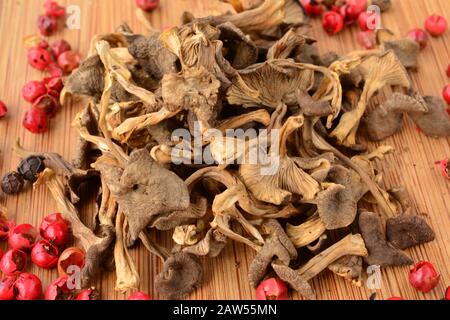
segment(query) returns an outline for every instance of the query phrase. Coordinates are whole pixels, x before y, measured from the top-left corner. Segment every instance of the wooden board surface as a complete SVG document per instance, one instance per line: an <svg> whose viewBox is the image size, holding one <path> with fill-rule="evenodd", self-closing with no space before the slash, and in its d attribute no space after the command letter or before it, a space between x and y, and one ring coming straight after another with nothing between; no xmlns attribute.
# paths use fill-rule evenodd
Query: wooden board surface
<svg viewBox="0 0 450 320"><path fill-rule="evenodd" d="M441 177L434 161L450 156L450 139L430 139L419 133L409 120L402 132L384 143L395 147L397 152L378 165L384 174L386 187L405 185L414 200L414 209L431 224L437 235L436 241L407 251L415 261L426 260L433 262L441 274L440 285L430 294L421 294L412 289L407 280L408 267L395 268L382 271L382 289L377 291L377 297L381 299L395 294L410 299L440 299L446 286L450 284L450 269L447 265L450 261L450 183ZM10 110L8 118L0 120L0 175L16 168L20 159L11 152L15 138L20 138L25 147L36 150L57 152L70 159L73 152L77 133L69 126L77 110L69 107L61 111L51 123L51 128L48 133L36 136L26 132L20 123L29 105L21 99L20 90L25 81L40 79L43 75L26 64L26 49L22 43L24 37L36 32L36 18L42 11L40 0L0 0L0 36L2 40L0 50L0 99L6 103ZM248 265L254 255L252 251L238 244L230 244L220 257L203 261L205 272L205 285L191 296L192 299L254 299L254 293L247 280ZM81 9L81 30L64 30L51 39L65 38L77 49L86 55L91 37L96 34L110 32L125 20L137 32L145 32L135 16L134 0L68 0L61 3L79 5ZM412 74L415 87L425 94L440 95L442 89L449 80L444 73L450 61L450 31L444 37L433 39L420 56L420 71ZM450 13L450 0L394 0L393 8L383 15L383 25L400 35L417 26L422 26L425 19L430 13ZM0 203L9 209L10 217L20 223L29 223L38 226L42 218L56 210L55 203L46 189L40 188L34 191L29 190L16 197L0 197ZM221 13L228 6L216 0L161 0L161 7L152 14L153 26L160 29L179 24L181 13L185 10L192 11L196 16ZM320 299L367 299L372 292L367 289L354 287L329 272L325 272L311 282ZM355 40L357 28L352 27L336 37L327 37L316 19L313 32L321 51L331 50L343 53L359 48ZM141 277L141 289L158 298L153 288L153 277L161 270L161 263L141 247L132 250L132 255L136 261ZM97 287L101 290L103 299L123 299L127 296L114 291L115 279L114 272L104 272L97 282ZM46 271L33 266L28 269L42 278L45 286L58 275L55 271ZM81 214L85 222L91 226L93 207L86 207ZM162 244L169 245L169 239L161 239ZM292 298L299 299L295 293Z"/></svg>

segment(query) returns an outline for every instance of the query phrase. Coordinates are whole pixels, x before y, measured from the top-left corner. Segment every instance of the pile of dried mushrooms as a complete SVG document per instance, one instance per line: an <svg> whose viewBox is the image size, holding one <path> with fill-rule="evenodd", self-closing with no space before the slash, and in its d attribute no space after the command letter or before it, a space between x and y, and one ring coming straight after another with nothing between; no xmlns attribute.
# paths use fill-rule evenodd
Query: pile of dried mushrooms
<svg viewBox="0 0 450 320"><path fill-rule="evenodd" d="M136 34L125 24L114 33L96 36L92 42L91 54L65 82L63 102L84 106L72 123L80 135L77 155L72 163L55 154L44 154L47 166L37 183L50 189L62 213L72 221L74 234L88 254L88 264L83 270L83 281L88 284L102 267L114 261L117 275L117 290L125 291L139 287L139 274L128 249L140 241L165 264L155 281L156 289L168 298L183 298L201 284L203 276L201 258L218 256L229 241L241 242L255 250L256 256L250 265L249 282L256 287L265 277L276 275L309 300L316 296L308 282L326 269L356 285L362 285L363 263L385 267L412 264L412 259L402 250L434 240L434 233L424 220L414 214L405 188L383 189L383 175L375 169L375 162L394 150L386 145L370 151L359 139L359 132L367 132L370 139L378 141L387 138L400 130L406 114L428 135L437 137L450 135L450 122L440 99L424 97L413 90L407 70L401 59L402 47L394 42L372 51L351 52L343 57L331 52L319 56L300 7L295 0L256 1L256 7L243 8L239 1L234 1L236 12L198 19L188 12L183 15L183 24L161 33L149 28L149 36ZM238 163L260 136L243 142L239 138L225 135L226 129L266 129L267 154L278 156L279 164L271 174L263 174L264 164ZM181 141L171 135L175 129L187 129L195 136L196 127L200 133L200 150L209 150L214 164L203 162L189 154L173 152L181 142L191 147L192 141ZM99 191L95 230L88 229L79 218L77 206L96 185ZM172 232L175 245L171 250L155 243L150 235L159 230ZM384 103L369 108L369 100L388 87L394 92ZM225 147L229 142L245 146L238 152L231 152ZM18 144L15 151L23 157L32 154ZM211 128L221 133L212 137L206 134ZM276 139L268 139L274 131L280 132Z"/></svg>

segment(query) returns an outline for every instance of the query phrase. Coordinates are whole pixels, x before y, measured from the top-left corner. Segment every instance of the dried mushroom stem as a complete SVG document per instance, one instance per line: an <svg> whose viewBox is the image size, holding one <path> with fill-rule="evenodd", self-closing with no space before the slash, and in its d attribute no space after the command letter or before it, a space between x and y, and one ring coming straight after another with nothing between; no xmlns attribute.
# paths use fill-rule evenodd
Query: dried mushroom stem
<svg viewBox="0 0 450 320"><path fill-rule="evenodd" d="M116 269L116 290L121 292L125 292L134 289L138 289L140 280L139 275L135 263L130 255L127 247L126 247L124 239L125 239L124 235L127 230L126 218L122 211L119 209L116 220L116 239L114 249L114 257Z"/></svg>
<svg viewBox="0 0 450 320"><path fill-rule="evenodd" d="M229 129L235 129L240 127L246 124L251 122L255 122L263 124L264 126L268 126L270 123L270 115L265 109L261 109L256 111L241 115L235 117L229 118L221 122L216 128L217 129L224 133Z"/></svg>
<svg viewBox="0 0 450 320"><path fill-rule="evenodd" d="M160 258L163 263L168 259L170 255L169 251L165 248L160 246L157 244L152 242L149 236L147 231L143 230L139 236L139 237L147 250L151 253L154 254Z"/></svg>
<svg viewBox="0 0 450 320"><path fill-rule="evenodd" d="M103 238L98 237L87 227L80 220L77 210L71 202L65 196L64 192L65 188L62 182L57 178L53 170L46 168L40 175L38 180L35 184L35 187L44 184L47 186L58 205L58 209L63 215L67 219L71 222L73 235L79 240L81 245L86 253L86 263L82 271L82 280L83 284L88 284L99 270L103 260L103 255L110 245L114 237L114 230L106 226L102 226Z"/></svg>
<svg viewBox="0 0 450 320"><path fill-rule="evenodd" d="M288 223L287 225L286 232L289 237L296 248L305 247L321 237L326 230L324 223L321 220L319 216L316 213L314 216L302 224L297 226L294 226Z"/></svg>
<svg viewBox="0 0 450 320"><path fill-rule="evenodd" d="M392 209L387 200L383 194L380 190L380 188L362 168L338 150L332 146L327 142L319 135L312 129L312 135L313 141L317 148L322 150L329 151L336 155L342 162L350 168L357 172L372 194L385 215L389 218L395 216L396 214Z"/></svg>
<svg viewBox="0 0 450 320"><path fill-rule="evenodd" d="M357 256L367 256L368 254L367 250L365 246L364 241L360 234L354 235L349 235L344 238L335 244L319 254L313 258L306 264L297 271L308 281L312 279L334 262L344 256L350 255Z"/></svg>

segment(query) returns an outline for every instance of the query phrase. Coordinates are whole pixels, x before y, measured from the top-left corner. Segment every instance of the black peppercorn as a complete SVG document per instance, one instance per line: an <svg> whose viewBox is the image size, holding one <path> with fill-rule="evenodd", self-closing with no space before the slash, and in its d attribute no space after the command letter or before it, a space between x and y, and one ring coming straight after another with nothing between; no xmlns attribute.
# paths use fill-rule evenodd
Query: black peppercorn
<svg viewBox="0 0 450 320"><path fill-rule="evenodd" d="M18 170L18 171L22 176L25 180L32 182L36 181L39 173L45 170L44 158L37 156L31 156L24 159L23 159L19 165Z"/></svg>
<svg viewBox="0 0 450 320"><path fill-rule="evenodd" d="M14 171L9 173L3 177L1 186L4 193L11 195L19 193L22 189L24 184L24 181L21 175L17 172Z"/></svg>

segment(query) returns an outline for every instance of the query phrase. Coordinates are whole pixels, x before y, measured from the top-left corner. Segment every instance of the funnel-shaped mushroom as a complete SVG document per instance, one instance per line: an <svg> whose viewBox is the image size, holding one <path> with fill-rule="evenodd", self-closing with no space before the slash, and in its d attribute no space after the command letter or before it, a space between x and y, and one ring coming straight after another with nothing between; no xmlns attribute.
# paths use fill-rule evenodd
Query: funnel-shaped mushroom
<svg viewBox="0 0 450 320"><path fill-rule="evenodd" d="M272 156L268 164L241 164L239 172L245 185L258 200L278 205L282 204L291 198L292 194L300 195L305 200L312 200L320 189L319 183L315 180L300 167L300 163L294 159L287 156L286 140L292 133L303 125L304 116L294 116L289 118L281 129L279 135L279 156L274 150L272 145L271 154Z"/></svg>
<svg viewBox="0 0 450 320"><path fill-rule="evenodd" d="M421 96L417 95L412 96L399 93L394 93L391 98L372 112L370 112L365 120L369 136L372 141L379 141L391 136L401 129L403 122L403 113L426 113L428 109L424 100Z"/></svg>
<svg viewBox="0 0 450 320"><path fill-rule="evenodd" d="M359 220L359 227L369 253L365 260L369 265L378 265L383 267L390 266L409 265L413 263L412 259L405 253L389 244L386 240L382 229L382 225L380 216L372 212L364 211L360 213Z"/></svg>
<svg viewBox="0 0 450 320"><path fill-rule="evenodd" d="M360 121L366 110L366 106L373 95L387 85L394 86L398 86L408 88L410 87L410 81L406 70L392 51L381 54L376 54L370 55L364 58L359 66L359 69L365 81L364 89L359 102L355 109L349 112L344 113L336 129L332 132L331 136L336 137L341 144L351 146L356 144L356 134Z"/></svg>
<svg viewBox="0 0 450 320"><path fill-rule="evenodd" d="M317 197L317 207L320 218L328 230L333 230L346 227L353 223L357 213L357 202L351 189L341 185L333 184L325 190L319 193Z"/></svg>
<svg viewBox="0 0 450 320"><path fill-rule="evenodd" d="M441 98L437 97L429 96L424 97L428 111L424 113L422 112L410 112L409 115L422 131L427 135L433 137L450 137L450 116L447 111L447 106L445 106Z"/></svg>
<svg viewBox="0 0 450 320"><path fill-rule="evenodd" d="M336 84L331 73L327 68L306 64L302 64L296 63L291 60L279 59L274 59L264 63L256 64L246 69L239 71L240 78L234 78L233 83L227 93L228 103L235 105L241 105L244 107L254 107L262 105L275 110L281 102L287 105L297 105L297 90L307 92L314 86L314 74L316 71L322 73L327 78L331 78L330 82L333 88ZM326 96L320 99L322 101L330 101L333 97Z"/></svg>

